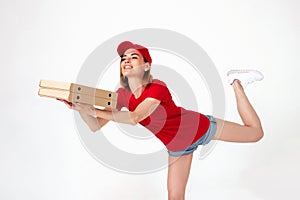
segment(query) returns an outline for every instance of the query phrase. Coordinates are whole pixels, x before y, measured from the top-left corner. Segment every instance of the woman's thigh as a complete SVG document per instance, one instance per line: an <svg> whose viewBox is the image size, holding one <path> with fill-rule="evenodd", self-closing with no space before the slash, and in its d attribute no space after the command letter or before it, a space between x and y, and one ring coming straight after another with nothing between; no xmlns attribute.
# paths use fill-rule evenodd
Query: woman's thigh
<svg viewBox="0 0 300 200"><path fill-rule="evenodd" d="M178 196L182 196L184 195L186 186L190 172L191 164L193 156L193 153L190 154L178 157L169 156L168 177L168 187L169 195Z"/></svg>
<svg viewBox="0 0 300 200"><path fill-rule="evenodd" d="M214 137L214 140L218 140L230 142L256 142L260 140L263 136L263 131L261 127L253 127L242 125L232 122L223 120L216 118L217 126L216 133Z"/></svg>

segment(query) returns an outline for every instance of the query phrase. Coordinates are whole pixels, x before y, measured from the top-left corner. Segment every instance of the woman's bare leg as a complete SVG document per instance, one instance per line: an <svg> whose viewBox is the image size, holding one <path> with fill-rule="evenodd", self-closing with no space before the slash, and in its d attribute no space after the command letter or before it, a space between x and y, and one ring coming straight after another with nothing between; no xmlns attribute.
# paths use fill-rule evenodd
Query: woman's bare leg
<svg viewBox="0 0 300 200"><path fill-rule="evenodd" d="M249 101L239 80L235 80L232 84L235 93L237 104L238 111L241 118L244 124L242 125L235 123L218 119L216 119L217 123L217 130L214 139L217 140L232 142L256 142L260 140L263 136L263 131L260 120L257 114Z"/></svg>
<svg viewBox="0 0 300 200"><path fill-rule="evenodd" d="M168 183L167 181L168 189L168 200L184 200L185 196L185 191L190 171L193 154L189 154L179 157L177 157L169 156L168 177Z"/></svg>

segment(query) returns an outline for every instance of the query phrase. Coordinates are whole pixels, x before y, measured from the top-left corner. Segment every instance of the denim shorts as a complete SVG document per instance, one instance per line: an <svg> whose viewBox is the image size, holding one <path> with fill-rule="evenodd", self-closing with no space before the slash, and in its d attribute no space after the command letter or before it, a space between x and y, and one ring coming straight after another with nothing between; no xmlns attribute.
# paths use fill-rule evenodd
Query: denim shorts
<svg viewBox="0 0 300 200"><path fill-rule="evenodd" d="M216 132L216 121L214 117L209 115L206 115L206 116L210 121L210 125L206 133L198 140L190 146L183 150L174 152L168 150L168 152L170 156L174 156L176 157L185 155L193 153L198 147L200 145L205 145L209 143L214 137Z"/></svg>

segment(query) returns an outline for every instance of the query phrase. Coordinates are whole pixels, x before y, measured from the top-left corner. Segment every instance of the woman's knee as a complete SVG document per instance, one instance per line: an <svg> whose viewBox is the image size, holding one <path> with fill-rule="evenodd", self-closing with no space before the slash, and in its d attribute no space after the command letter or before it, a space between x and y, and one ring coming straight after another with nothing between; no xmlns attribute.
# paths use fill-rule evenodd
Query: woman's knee
<svg viewBox="0 0 300 200"><path fill-rule="evenodd" d="M182 185L178 185L168 184L168 200L184 200L185 194L185 187Z"/></svg>
<svg viewBox="0 0 300 200"><path fill-rule="evenodd" d="M184 191L182 192L183 191L173 190L168 189L168 200L184 200L184 195L185 197Z"/></svg>
<svg viewBox="0 0 300 200"><path fill-rule="evenodd" d="M261 140L264 136L264 133L262 128L256 128L255 134L256 133L253 139L253 142L257 142Z"/></svg>

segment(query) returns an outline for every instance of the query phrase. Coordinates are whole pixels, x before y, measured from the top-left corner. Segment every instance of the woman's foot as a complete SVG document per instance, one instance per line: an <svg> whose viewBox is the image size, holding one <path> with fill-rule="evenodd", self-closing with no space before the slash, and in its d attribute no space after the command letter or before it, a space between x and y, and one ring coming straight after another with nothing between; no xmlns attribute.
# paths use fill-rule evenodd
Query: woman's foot
<svg viewBox="0 0 300 200"><path fill-rule="evenodd" d="M232 84L235 80L239 80L242 85L245 86L248 84L253 83L253 82L262 80L264 77L262 73L256 70L232 70L227 73L228 79L229 84Z"/></svg>

